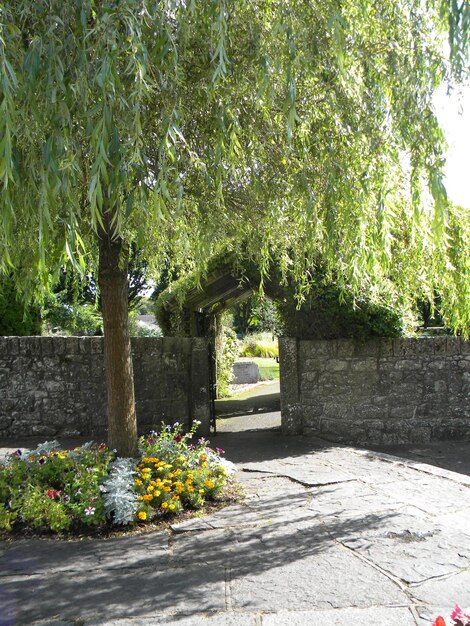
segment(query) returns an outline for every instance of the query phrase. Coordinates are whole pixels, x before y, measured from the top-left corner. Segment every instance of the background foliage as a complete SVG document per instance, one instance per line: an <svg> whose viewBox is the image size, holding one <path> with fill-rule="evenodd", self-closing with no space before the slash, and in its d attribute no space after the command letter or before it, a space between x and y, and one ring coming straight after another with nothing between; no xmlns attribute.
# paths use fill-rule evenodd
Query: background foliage
<svg viewBox="0 0 470 626"><path fill-rule="evenodd" d="M462 260L468 250L468 219L448 205L442 181L444 140L432 108L432 96L440 81L464 78L468 67L468 2L395 0L349 2L257 1L229 3L219 0L210 3L138 0L105 1L7 0L0 7L0 198L0 266L7 271L12 266L25 287L50 282L49 270L67 262L82 271L88 268L104 212L111 209L114 233L144 251L153 270L204 267L211 256L223 248L256 262L264 282L272 259L279 259L281 274L294 280L300 301L307 295L310 275L320 263L339 288L384 305L413 306L416 295L442 294L443 313L452 328L469 331L469 263ZM442 52L446 37L450 40L451 61L446 60Z"/></svg>
<svg viewBox="0 0 470 626"><path fill-rule="evenodd" d="M0 279L0 335L26 336L31 335L36 335L41 333L41 320L39 308L35 305L27 305L15 287L14 281L11 277L7 276Z"/></svg>

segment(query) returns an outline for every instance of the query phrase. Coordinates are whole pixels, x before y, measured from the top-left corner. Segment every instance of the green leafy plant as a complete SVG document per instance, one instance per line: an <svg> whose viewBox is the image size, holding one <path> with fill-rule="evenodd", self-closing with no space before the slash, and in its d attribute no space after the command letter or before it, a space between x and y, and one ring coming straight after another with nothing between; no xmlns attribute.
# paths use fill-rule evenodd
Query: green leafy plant
<svg viewBox="0 0 470 626"><path fill-rule="evenodd" d="M221 330L216 337L217 380L217 397L225 397L229 395L229 384L233 378L232 368L239 351L239 344L234 330L226 325L222 325Z"/></svg>
<svg viewBox="0 0 470 626"><path fill-rule="evenodd" d="M275 358L279 356L279 351L277 341L272 339L272 337L268 337L264 335L258 336L254 336L248 335L243 341L242 346L239 353L241 357Z"/></svg>
<svg viewBox="0 0 470 626"><path fill-rule="evenodd" d="M35 528L49 528L55 532L67 530L73 526L88 526L102 524L105 519L100 485L103 478L107 474L109 461L114 456L103 443L98 446L90 443L73 450L61 450L58 442L46 442L30 452L18 450L6 460L0 468L0 505L2 509L0 516L0 528L10 530L13 524L20 522Z"/></svg>
<svg viewBox="0 0 470 626"><path fill-rule="evenodd" d="M17 290L13 279L10 275L0 278L0 335L20 336L37 335L41 333L41 325L40 312L38 307L32 304L27 304L24 299Z"/></svg>

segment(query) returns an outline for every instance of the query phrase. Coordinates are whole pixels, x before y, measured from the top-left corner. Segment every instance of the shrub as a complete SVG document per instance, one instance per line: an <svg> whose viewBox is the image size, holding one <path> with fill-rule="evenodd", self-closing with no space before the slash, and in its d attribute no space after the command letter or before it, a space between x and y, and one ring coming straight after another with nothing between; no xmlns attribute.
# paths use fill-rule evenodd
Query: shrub
<svg viewBox="0 0 470 626"><path fill-rule="evenodd" d="M249 341L240 351L240 356L245 357L272 358L276 358L278 355L278 350L277 346L273 346L254 341Z"/></svg>
<svg viewBox="0 0 470 626"><path fill-rule="evenodd" d="M92 526L104 527L121 526L153 521L177 514L186 509L201 508L206 501L215 499L225 486L234 466L220 456L224 451L210 448L206 440L201 439L195 444L191 444L197 424L185 435L179 425L173 427L163 426L162 431L140 439L140 455L138 459L120 459L103 444L89 443L73 450L61 450L57 442L46 442L30 452L17 451L0 463L0 528L8 532L21 525L36 529L49 529L54 532L77 532Z"/></svg>
<svg viewBox="0 0 470 626"><path fill-rule="evenodd" d="M261 333L253 335L247 335L243 341L239 354L242 357L274 358L277 358L279 353L277 340L271 338L273 337L266 333Z"/></svg>
<svg viewBox="0 0 470 626"><path fill-rule="evenodd" d="M8 276L1 279L0 284L0 335L20 336L37 335L41 333L41 326L40 313L38 307L31 305L27 305L16 290L13 278Z"/></svg>
<svg viewBox="0 0 470 626"><path fill-rule="evenodd" d="M352 338L363 340L372 337L398 337L404 333L404 320L397 312L389 308L365 301L354 301L349 294L343 294L333 285L325 285L320 283L314 288L300 308L296 309L295 298L291 298L279 303L280 313L283 320L286 336L293 336L309 339L327 339Z"/></svg>
<svg viewBox="0 0 470 626"><path fill-rule="evenodd" d="M103 323L101 314L94 305L87 303L73 305L67 302L62 301L60 296L56 294L52 294L46 299L43 310L44 330L46 334L58 331L59 333L69 335L101 335L103 331Z"/></svg>

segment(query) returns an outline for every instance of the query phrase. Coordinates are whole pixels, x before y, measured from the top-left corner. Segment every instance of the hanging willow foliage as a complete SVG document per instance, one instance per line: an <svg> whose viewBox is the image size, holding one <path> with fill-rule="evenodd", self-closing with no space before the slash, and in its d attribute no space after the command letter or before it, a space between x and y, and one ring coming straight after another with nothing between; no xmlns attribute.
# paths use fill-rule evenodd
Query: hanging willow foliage
<svg viewBox="0 0 470 626"><path fill-rule="evenodd" d="M206 2L193 0L2 0L0 10L0 267L27 283L39 277L47 282L51 270L68 260L78 268L88 268L105 211L110 213L112 234L139 245L156 267L176 259L201 267L213 253L225 248L252 259L266 272L273 258L280 259L282 272L295 278L301 299L316 266L321 265L329 279L359 296L411 304L417 294L441 293L448 323L467 332L470 319L469 213L450 208L442 181L444 140L432 107L432 96L440 81L464 77L468 66L469 5L448 0L393 0L345 2L334 0L211 0ZM445 38L450 37L451 62L443 54Z"/></svg>

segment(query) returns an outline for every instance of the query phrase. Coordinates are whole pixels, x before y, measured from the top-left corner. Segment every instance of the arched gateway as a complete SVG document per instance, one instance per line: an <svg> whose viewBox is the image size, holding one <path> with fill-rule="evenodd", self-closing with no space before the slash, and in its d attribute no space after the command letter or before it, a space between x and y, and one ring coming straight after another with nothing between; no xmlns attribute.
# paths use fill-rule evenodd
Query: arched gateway
<svg viewBox="0 0 470 626"><path fill-rule="evenodd" d="M374 329L378 309L371 309L365 327L368 333L349 337L346 333L359 318L346 317L346 327L333 323L325 330L337 310L330 309L321 317L312 305L307 313L314 321L304 335L305 311L292 336L279 338L281 391L281 423L284 434L315 434L334 441L364 444L392 444L430 441L436 439L470 439L470 343L459 337L426 337L420 338L380 337L380 330L384 328L383 319ZM247 297L259 287L260 274L251 268L239 268L229 260L219 260L206 276L198 281L190 278L161 294L158 303L158 319L167 334L210 338L208 356L210 363L212 394L213 399L215 379L214 362L210 347L217 332L217 317L219 313ZM280 284L279 280L264 281L264 291L267 296L277 300L292 297ZM387 321L386 329L393 329L393 321ZM212 407L211 422L215 426L215 416ZM337 337L333 334L339 328Z"/></svg>

